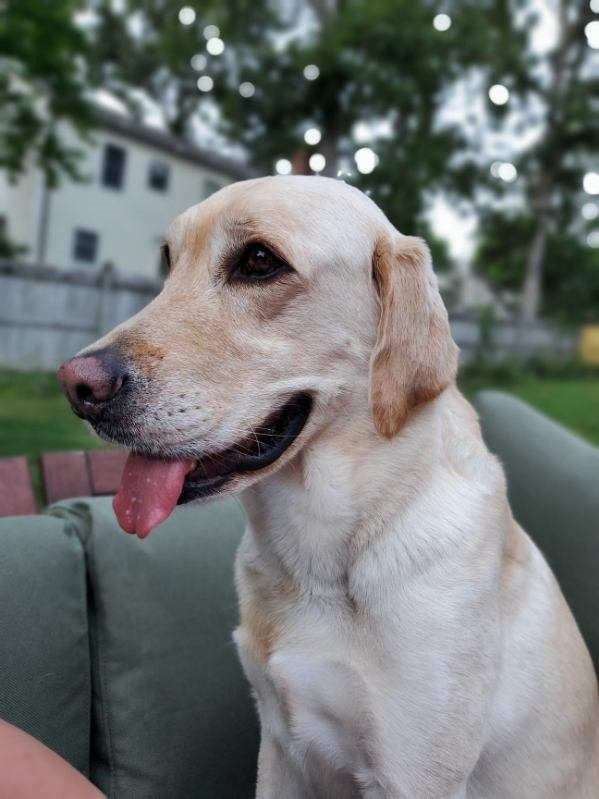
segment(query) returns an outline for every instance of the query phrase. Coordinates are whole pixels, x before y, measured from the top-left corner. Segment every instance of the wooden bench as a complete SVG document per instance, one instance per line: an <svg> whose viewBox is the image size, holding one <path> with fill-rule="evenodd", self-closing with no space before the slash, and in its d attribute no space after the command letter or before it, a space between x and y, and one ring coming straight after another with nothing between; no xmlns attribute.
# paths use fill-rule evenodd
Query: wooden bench
<svg viewBox="0 0 599 799"><path fill-rule="evenodd" d="M44 497L47 504L68 498L80 496L111 495L117 491L128 452L117 449L85 451L47 452L40 457L40 467ZM38 509L27 459L23 456L7 458L0 458L0 516L36 514Z"/></svg>

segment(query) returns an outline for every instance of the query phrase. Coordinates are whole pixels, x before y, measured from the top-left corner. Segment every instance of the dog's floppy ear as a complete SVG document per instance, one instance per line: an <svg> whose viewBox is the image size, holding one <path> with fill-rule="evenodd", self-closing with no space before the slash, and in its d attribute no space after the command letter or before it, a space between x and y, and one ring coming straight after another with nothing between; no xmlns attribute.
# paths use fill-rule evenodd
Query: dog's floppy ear
<svg viewBox="0 0 599 799"><path fill-rule="evenodd" d="M430 252L422 239L395 234L378 240L373 257L373 275L380 302L380 315L377 338L371 361L371 403L375 426L381 435L391 439L400 429L412 407L435 398L456 376L458 349L451 336L447 313L438 290L437 281L432 269Z"/></svg>

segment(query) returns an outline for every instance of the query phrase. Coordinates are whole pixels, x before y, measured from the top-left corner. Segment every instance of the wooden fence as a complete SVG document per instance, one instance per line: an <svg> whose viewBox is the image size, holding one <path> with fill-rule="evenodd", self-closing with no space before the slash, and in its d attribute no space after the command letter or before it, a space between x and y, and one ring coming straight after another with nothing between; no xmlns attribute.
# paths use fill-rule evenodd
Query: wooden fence
<svg viewBox="0 0 599 799"><path fill-rule="evenodd" d="M60 363L145 306L160 291L160 282L131 275L119 275L109 266L96 270L61 270L43 266L30 266L0 260L0 365L18 369L55 369Z"/></svg>
<svg viewBox="0 0 599 799"><path fill-rule="evenodd" d="M0 365L21 370L34 369L50 370L146 305L160 290L160 281L115 272L109 266L96 270L63 270L47 267L26 265L9 261L0 261ZM486 348L487 355L494 358L521 357L542 353L557 357L570 355L575 349L575 338L543 324L523 326L512 322L500 322L492 326L491 346ZM480 347L482 327L473 316L452 316L452 330L464 361L470 360Z"/></svg>

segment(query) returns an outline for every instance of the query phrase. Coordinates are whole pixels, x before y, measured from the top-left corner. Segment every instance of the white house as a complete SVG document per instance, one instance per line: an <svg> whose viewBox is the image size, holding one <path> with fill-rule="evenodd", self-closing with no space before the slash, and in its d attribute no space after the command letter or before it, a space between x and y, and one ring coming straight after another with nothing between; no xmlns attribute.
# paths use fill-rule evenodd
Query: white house
<svg viewBox="0 0 599 799"><path fill-rule="evenodd" d="M65 179L59 188L48 191L41 171L32 167L12 186L0 172L0 223L11 241L26 248L23 259L29 262L63 268L98 267L109 262L120 271L156 277L160 274L160 242L170 220L186 208L204 199L223 185L249 176L249 169L242 164L195 147L156 128L144 125L127 115L99 108L97 112L97 127L90 143L84 143L73 138L73 144L85 151L79 167L87 182L75 182Z"/></svg>

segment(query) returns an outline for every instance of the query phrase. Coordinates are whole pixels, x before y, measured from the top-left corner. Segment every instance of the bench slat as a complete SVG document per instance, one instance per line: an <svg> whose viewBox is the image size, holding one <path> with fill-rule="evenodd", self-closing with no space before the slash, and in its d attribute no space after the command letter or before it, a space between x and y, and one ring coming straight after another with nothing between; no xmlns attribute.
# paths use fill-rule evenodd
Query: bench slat
<svg viewBox="0 0 599 799"><path fill-rule="evenodd" d="M51 452L43 453L40 460L46 495L46 500L48 504L64 499L82 496L89 496L91 492L91 484L87 461L85 453L81 451L69 451L67 452Z"/></svg>
<svg viewBox="0 0 599 799"><path fill-rule="evenodd" d="M127 451L119 449L108 449L106 450L93 450L88 452L87 456L91 481L91 494L98 495L113 494L117 492L119 487L122 473L125 462L128 455Z"/></svg>
<svg viewBox="0 0 599 799"><path fill-rule="evenodd" d="M22 515L35 514L37 510L27 460L23 455L18 457L4 458L0 459L0 516Z"/></svg>

